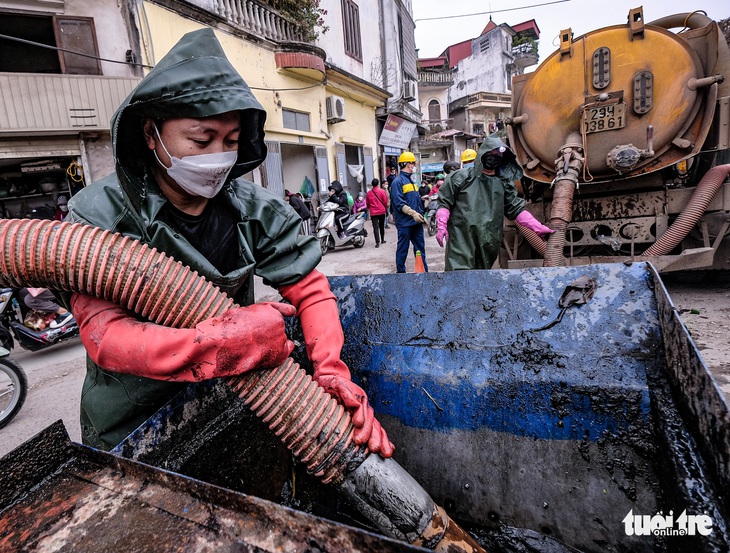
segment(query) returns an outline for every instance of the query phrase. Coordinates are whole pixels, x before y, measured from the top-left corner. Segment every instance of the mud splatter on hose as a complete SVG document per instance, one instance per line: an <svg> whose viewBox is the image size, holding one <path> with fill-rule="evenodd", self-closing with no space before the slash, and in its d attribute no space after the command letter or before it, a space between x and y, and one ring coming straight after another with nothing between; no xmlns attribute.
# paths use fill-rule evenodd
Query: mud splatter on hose
<svg viewBox="0 0 730 553"><path fill-rule="evenodd" d="M176 328L191 328L201 321L219 315L236 306L233 300L196 272L157 250L128 237L82 224L42 220L1 220L0 225L0 285L11 287L41 287L88 294L114 302L158 324ZM384 460L353 442L354 427L348 412L321 388L293 360L289 359L277 369L253 371L226 380L245 402L307 467L324 482L338 485L342 493L379 527L384 534L415 543L433 534L435 503L393 459ZM436 540L429 540L429 546L436 551L476 553L484 550L444 514ZM371 484L376 474L381 475L378 487ZM383 493L373 494L375 486Z"/></svg>

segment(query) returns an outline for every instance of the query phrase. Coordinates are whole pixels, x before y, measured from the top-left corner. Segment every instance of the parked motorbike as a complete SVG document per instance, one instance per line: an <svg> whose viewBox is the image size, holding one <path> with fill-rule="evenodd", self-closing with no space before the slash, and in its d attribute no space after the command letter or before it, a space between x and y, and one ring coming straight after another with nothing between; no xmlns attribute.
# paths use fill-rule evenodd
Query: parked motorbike
<svg viewBox="0 0 730 553"><path fill-rule="evenodd" d="M322 255L325 255L331 249L351 245L357 248L363 247L368 234L365 228L365 220L364 213L351 214L348 218L343 220L344 233L343 238L338 237L335 220L338 204L331 202L325 202L319 209L321 213L317 221L316 236L320 242Z"/></svg>
<svg viewBox="0 0 730 553"><path fill-rule="evenodd" d="M0 346L0 429L8 424L17 414L25 401L28 387L26 375L21 366L14 361L8 358L9 350Z"/></svg>
<svg viewBox="0 0 730 553"><path fill-rule="evenodd" d="M437 224L436 213L438 209L438 192L429 194L429 200L426 211L426 216L428 232L429 236L434 236L437 232Z"/></svg>
<svg viewBox="0 0 730 553"><path fill-rule="evenodd" d="M10 288L1 288L0 293L0 347L11 351L15 345L16 340L23 349L35 352L69 339L79 336L79 329L76 320L72 318L69 323L57 328L46 327L40 330L30 328L24 324L29 310L21 298L18 290Z"/></svg>

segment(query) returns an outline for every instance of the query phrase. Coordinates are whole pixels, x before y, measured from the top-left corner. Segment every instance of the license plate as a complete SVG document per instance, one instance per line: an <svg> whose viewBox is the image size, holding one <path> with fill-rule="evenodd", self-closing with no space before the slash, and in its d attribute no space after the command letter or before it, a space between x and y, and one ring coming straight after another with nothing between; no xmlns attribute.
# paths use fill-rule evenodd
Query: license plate
<svg viewBox="0 0 730 553"><path fill-rule="evenodd" d="M613 104L591 107L586 107L584 111L584 124L585 132L589 133L607 131L625 127L625 115L626 103L618 103Z"/></svg>

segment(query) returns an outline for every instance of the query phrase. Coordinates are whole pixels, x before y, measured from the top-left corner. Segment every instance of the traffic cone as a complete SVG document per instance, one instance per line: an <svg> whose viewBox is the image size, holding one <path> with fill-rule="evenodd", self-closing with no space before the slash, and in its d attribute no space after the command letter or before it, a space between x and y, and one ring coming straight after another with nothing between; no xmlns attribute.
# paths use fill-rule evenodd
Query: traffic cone
<svg viewBox="0 0 730 553"><path fill-rule="evenodd" d="M414 272L417 273L425 273L425 269L422 257L421 252L417 250L415 255L415 259Z"/></svg>

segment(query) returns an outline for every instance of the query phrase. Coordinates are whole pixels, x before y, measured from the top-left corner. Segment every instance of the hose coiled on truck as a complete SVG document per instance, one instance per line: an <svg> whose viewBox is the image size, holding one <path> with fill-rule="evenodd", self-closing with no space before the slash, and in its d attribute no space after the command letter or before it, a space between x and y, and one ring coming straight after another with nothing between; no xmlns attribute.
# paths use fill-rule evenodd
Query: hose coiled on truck
<svg viewBox="0 0 730 553"><path fill-rule="evenodd" d="M644 252L643 256L655 256L668 255L683 240L699 221L722 184L730 175L730 164L713 167L706 173L698 184L688 203L678 217L660 238Z"/></svg>

